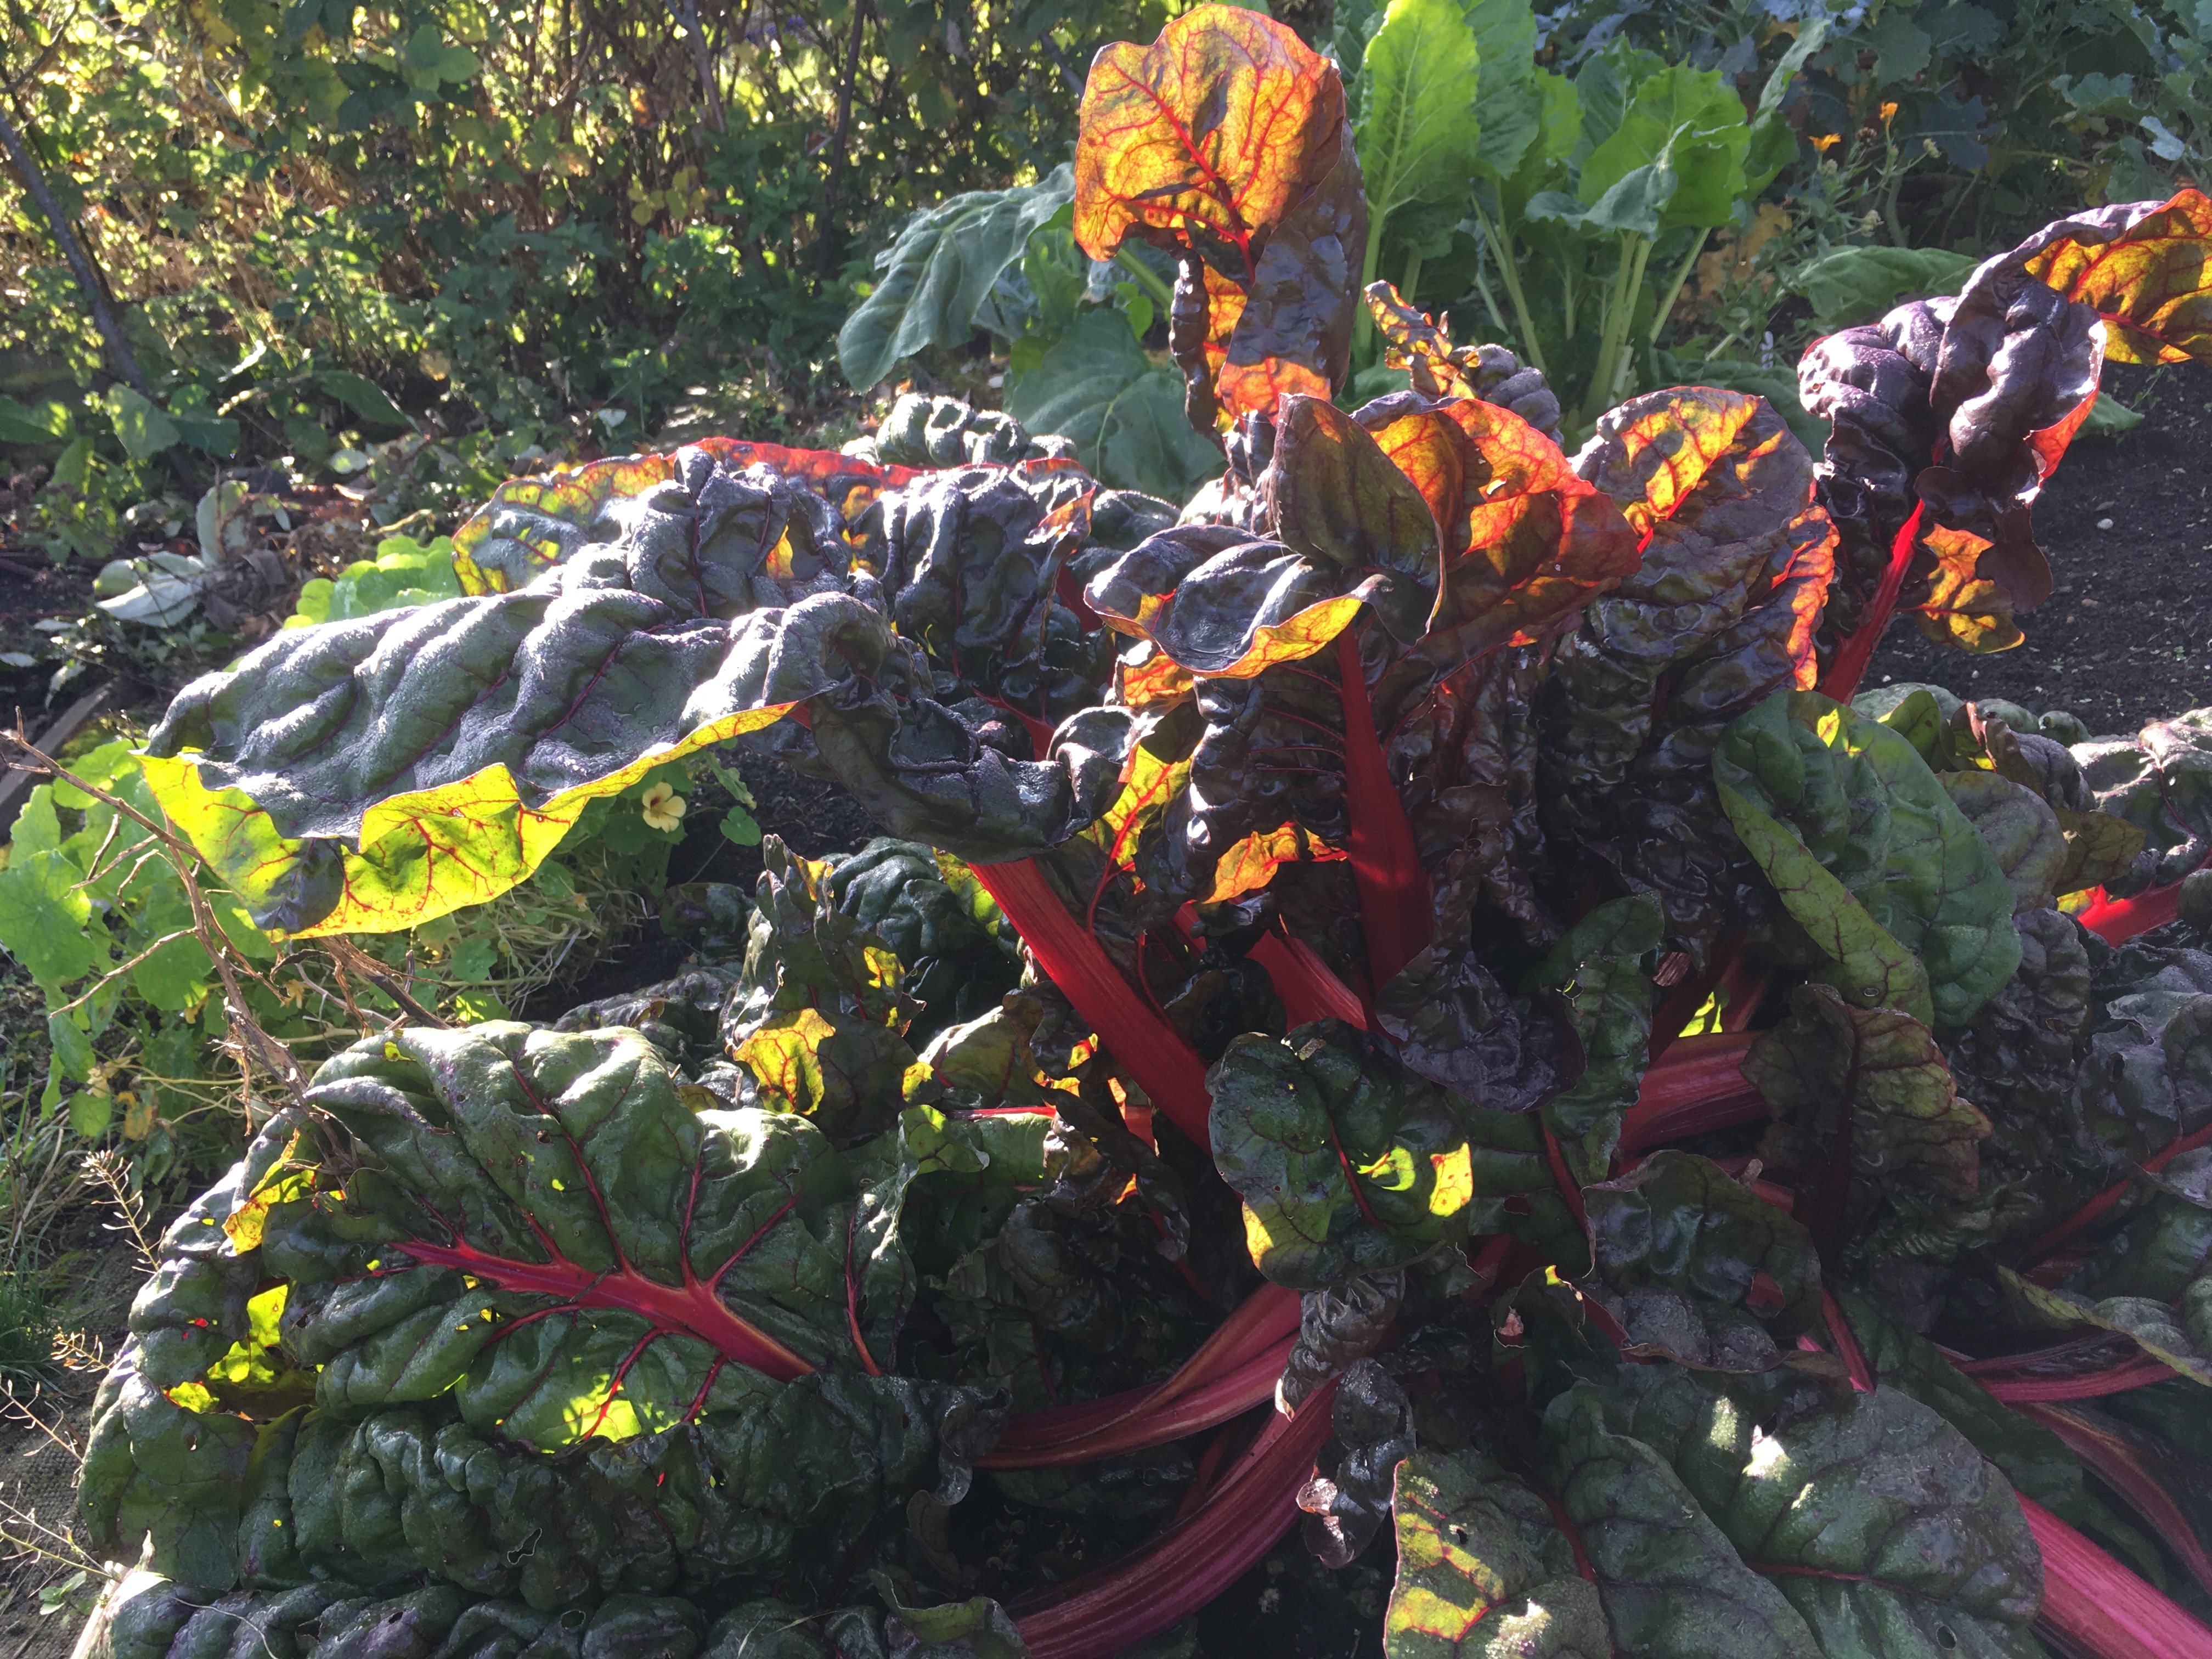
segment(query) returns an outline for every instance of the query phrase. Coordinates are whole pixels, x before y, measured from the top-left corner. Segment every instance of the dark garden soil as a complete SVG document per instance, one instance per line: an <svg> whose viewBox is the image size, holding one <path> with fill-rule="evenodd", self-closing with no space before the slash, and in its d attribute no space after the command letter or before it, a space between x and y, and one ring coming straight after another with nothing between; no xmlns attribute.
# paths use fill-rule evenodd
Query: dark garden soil
<svg viewBox="0 0 2212 1659"><path fill-rule="evenodd" d="M1977 657L1932 642L1903 621L1893 628L1869 669L1868 688L1888 679L1937 683L1965 698L2002 697L2037 711L2067 708L2098 733L2131 733L2146 723L2212 704L2212 374L2194 365L2149 369L2114 366L2106 371L2105 389L2144 412L2143 424L2119 436L2076 439L2038 505L2034 522L2055 574L2053 598L2021 622L2027 641L2011 651Z"/></svg>

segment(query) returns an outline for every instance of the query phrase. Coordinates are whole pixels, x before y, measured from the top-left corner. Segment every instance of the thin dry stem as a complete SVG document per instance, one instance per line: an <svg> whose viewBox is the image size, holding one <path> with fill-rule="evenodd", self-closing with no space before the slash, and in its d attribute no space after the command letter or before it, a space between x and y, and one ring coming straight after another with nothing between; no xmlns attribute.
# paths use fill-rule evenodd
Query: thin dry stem
<svg viewBox="0 0 2212 1659"><path fill-rule="evenodd" d="M110 1148L89 1152L82 1159L81 1169L86 1183L104 1188L121 1222L104 1224L106 1231L129 1232L142 1265L150 1273L159 1262L143 1199L131 1188L125 1159L118 1151Z"/></svg>

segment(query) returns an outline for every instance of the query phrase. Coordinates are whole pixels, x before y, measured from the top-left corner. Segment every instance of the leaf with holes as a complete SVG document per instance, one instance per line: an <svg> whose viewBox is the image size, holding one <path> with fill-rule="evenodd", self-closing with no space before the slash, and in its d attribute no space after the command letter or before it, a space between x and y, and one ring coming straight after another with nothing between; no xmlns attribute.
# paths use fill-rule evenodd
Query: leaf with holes
<svg viewBox="0 0 2212 1659"><path fill-rule="evenodd" d="M1614 1650L1597 1591L1577 1573L1574 1550L1542 1499L1479 1451L1420 1453L1397 1466L1394 1498L1398 1564L1384 1625L1383 1643L1388 1659L1451 1659L1466 1653L1519 1651L1555 1659L1607 1659Z"/></svg>

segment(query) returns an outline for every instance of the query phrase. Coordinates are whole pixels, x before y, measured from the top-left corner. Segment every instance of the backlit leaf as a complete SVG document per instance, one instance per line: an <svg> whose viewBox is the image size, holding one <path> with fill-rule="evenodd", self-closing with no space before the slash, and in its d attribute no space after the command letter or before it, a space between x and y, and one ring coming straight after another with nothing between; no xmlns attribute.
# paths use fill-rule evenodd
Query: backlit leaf
<svg viewBox="0 0 2212 1659"><path fill-rule="evenodd" d="M2106 353L2113 361L2132 364L2212 360L2212 199L2198 190L2187 187L2166 202L2124 204L2061 221L2033 237L2010 257L2021 259L2027 273L2066 298L2091 308L2106 324Z"/></svg>

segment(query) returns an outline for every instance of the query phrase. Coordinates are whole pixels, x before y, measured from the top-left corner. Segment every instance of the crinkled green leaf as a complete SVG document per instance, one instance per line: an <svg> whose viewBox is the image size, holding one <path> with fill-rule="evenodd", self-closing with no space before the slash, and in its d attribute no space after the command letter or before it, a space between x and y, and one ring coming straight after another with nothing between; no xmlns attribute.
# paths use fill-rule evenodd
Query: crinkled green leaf
<svg viewBox="0 0 2212 1659"><path fill-rule="evenodd" d="M1391 1073L1379 1056L1366 1053L1363 1035L1332 1022L1319 1022L1279 1039L1255 1034L1236 1038L1212 1073L1213 1157L1224 1177L1244 1200L1246 1243L1255 1265L1278 1283L1315 1290L1350 1273L1388 1270L1462 1234L1472 1188L1462 1102L1433 1085Z"/></svg>
<svg viewBox="0 0 2212 1659"><path fill-rule="evenodd" d="M832 866L792 857L775 837L763 846L763 874L749 927L745 967L722 1016L723 1046L750 1075L760 1103L810 1117L840 1140L872 1135L885 1128L921 1080L920 1063L904 1037L917 1007L903 992L904 966L883 941L836 907L826 886Z"/></svg>
<svg viewBox="0 0 2212 1659"><path fill-rule="evenodd" d="M2062 1288L2094 1298L2125 1295L2175 1303L2212 1261L2212 1148L2199 1148L2172 1158L2156 1174L2143 1177L2142 1206L2064 1280Z"/></svg>
<svg viewBox="0 0 2212 1659"><path fill-rule="evenodd" d="M219 1596L152 1574L138 1573L124 1581L105 1629L95 1629L98 1659L245 1659L252 1653L291 1659L310 1651L379 1654L395 1659L488 1659L528 1651L536 1659L826 1659L833 1650L815 1627L823 1625L848 1659L884 1659L879 1613L842 1607L815 1621L784 1602L749 1601L711 1624L695 1601L676 1595L622 1593L587 1607L543 1610L515 1598L477 1599L444 1584L377 1595L342 1582L234 1591Z"/></svg>
<svg viewBox="0 0 2212 1659"><path fill-rule="evenodd" d="M2176 882L2212 857L2212 709L2200 709L2148 725L2134 738L2095 738L2074 748L2096 811L2124 820L2144 834L2144 846L2130 869L2105 884L2116 896Z"/></svg>
<svg viewBox="0 0 2212 1659"><path fill-rule="evenodd" d="M2029 1623L2041 1604L2041 1559L2011 1486L1936 1413L1894 1389L1863 1394L1802 1381L1749 1382L1715 1393L1674 1368L1625 1367L1602 1393L1583 1383L1554 1402L1546 1421L1565 1504L1598 1570L1617 1636L1634 1651L1725 1653L1758 1651L1936 1659L1960 1652L2036 1659ZM1658 1563L1695 1562L1687 1543L1704 1526L1724 1535L1747 1577L1756 1572L1799 1616L1804 1639L1748 1597L1741 1627L1725 1632L1696 1615L1736 1580L1709 1562L1710 1583L1694 1595L1678 1579L1658 1595L1640 1583L1650 1568L1638 1561L1634 1580L1602 1558L1644 1535ZM1627 1472L1623 1443L1640 1449L1676 1481L1677 1542L1612 1518L1593 1524L1578 1498L1607 1458ZM1661 1644L1647 1649L1623 1608L1632 1596L1654 1617L1675 1616Z"/></svg>
<svg viewBox="0 0 2212 1659"><path fill-rule="evenodd" d="M507 481L453 536L453 564L464 593L513 592L585 549L621 541L639 503L691 468L687 454L703 455L732 475L758 470L826 500L846 540L864 551L870 541L871 508L884 489L913 480L914 471L830 451L807 451L715 436L675 452L614 457Z"/></svg>
<svg viewBox="0 0 2212 1659"><path fill-rule="evenodd" d="M2067 840L2056 812L2033 788L1991 772L1942 773L1939 780L1955 806L1968 818L1996 858L2013 892L2014 914L2048 908L2057 896L2069 860Z"/></svg>
<svg viewBox="0 0 2212 1659"><path fill-rule="evenodd" d="M411 925L505 890L534 870L592 799L622 791L655 765L772 724L805 703L811 729L793 738L889 823L984 858L1034 851L1087 821L1120 762L1093 756L1081 785L1064 758L1033 763L984 744L969 721L939 702L927 660L877 606L884 588L854 566L827 503L769 473L732 473L701 449L681 452L680 471L624 506L613 541L587 544L525 587L280 634L238 665L188 686L149 740L147 775L164 806L264 923L292 933ZM1120 733L1123 721L1094 713L1088 732Z"/></svg>
<svg viewBox="0 0 2212 1659"><path fill-rule="evenodd" d="M1979 1149L1979 1194L1969 1206L1948 1199L1912 1218L1924 1255L1941 1255L1942 1229L1956 1227L1957 1247L1981 1252L2037 1237L2100 1185L2099 1160L2077 1147L2071 1110L2078 1061L2093 1019L2090 960L2082 929L2054 909L2016 915L2023 959L2013 979L1977 1013L1972 1023L1942 1038L1960 1095L1983 1109L1993 1129Z"/></svg>
<svg viewBox="0 0 2212 1659"><path fill-rule="evenodd" d="M2110 1164L2114 1173L2212 1125L2212 953L2136 940L2106 960L2094 981L2098 1011L2072 1090L2072 1110L2085 1154Z"/></svg>
<svg viewBox="0 0 2212 1659"><path fill-rule="evenodd" d="M1962 1025L2012 975L2020 960L2010 887L1995 856L1905 738L1814 692L1779 694L1729 726L1713 757L1714 774L1731 821L1781 894L1785 906L1832 963L1840 988L1857 1006L1892 1007L1942 1025Z"/></svg>
<svg viewBox="0 0 2212 1659"><path fill-rule="evenodd" d="M2001 1403L1980 1383L1955 1368L1933 1344L1863 1296L1846 1289L1837 1295L1869 1367L1882 1387L1899 1389L1940 1414L2027 1496L2060 1513L2079 1512L2084 1498L2083 1473L2079 1461L2053 1431Z"/></svg>
<svg viewBox="0 0 2212 1659"><path fill-rule="evenodd" d="M1820 1257L1805 1228L1704 1158L1664 1150L1620 1178L1583 1188L1597 1278L1622 1300L1619 1320L1632 1341L1693 1364L1729 1370L1764 1370L1781 1362L1777 1345L1810 1328L1819 1313L1820 1278Z"/></svg>
<svg viewBox="0 0 2212 1659"><path fill-rule="evenodd" d="M1660 945L1667 921L1658 896L1646 891L1599 906L1567 933L1531 977L1562 987L1585 1060L1582 1075L1542 1109L1545 1120L1558 1137L1570 1169L1580 1181L1596 1181L1610 1166L1625 1113L1635 1103L1649 1059L1650 1024L1657 991L1641 961Z"/></svg>
<svg viewBox="0 0 2212 1659"><path fill-rule="evenodd" d="M951 1120L916 1108L884 1139L844 1159L801 1117L709 1108L635 1031L562 1035L489 1022L459 1032L400 1029L346 1050L319 1073L311 1101L348 1139L345 1165L316 1168L315 1141L286 1119L173 1228L93 1432L100 1459L83 1497L88 1528L122 1553L150 1526L159 1566L201 1574L220 1544L262 1583L311 1573L380 1584L431 1571L477 1595L517 1595L536 1607L670 1583L670 1572L809 1571L807 1553L904 1492L941 1456L964 1464L995 1434L994 1409L963 1389L885 1376L915 1280L901 1228L944 1234L947 1222L924 1212L940 1187L958 1204L981 1176L1006 1186L1042 1178L1038 1119ZM277 1338L285 1359L315 1368L316 1410L256 1425L214 1407L272 1367L257 1320L274 1303L254 1287L273 1277L283 1295ZM216 1564L201 1582L229 1583L239 1567Z"/></svg>
<svg viewBox="0 0 2212 1659"><path fill-rule="evenodd" d="M1855 1007L1826 986L1808 985L1792 990L1788 1019L1758 1039L1744 1056L1743 1073L1765 1096L1776 1120L1762 1147L1771 1164L1800 1183L1802 1212L1829 1249L1864 1218L1881 1193L1900 1187L1920 1188L1954 1200L1972 1200L1977 1189L1978 1143L1990 1133L1990 1121L1973 1104L1959 1098L1952 1075L1928 1028L1893 1009Z"/></svg>
<svg viewBox="0 0 2212 1659"><path fill-rule="evenodd" d="M1397 1466L1395 1496L1398 1565L1382 1633L1388 1659L1458 1659L1458 1656L1526 1656L1528 1659L1609 1659L1614 1650L1597 1591L1577 1573L1573 1551L1542 1501L1478 1450L1442 1454L1421 1453Z"/></svg>
<svg viewBox="0 0 2212 1659"><path fill-rule="evenodd" d="M238 1531L244 1480L255 1437L253 1426L236 1417L180 1406L138 1371L127 1346L105 1376L94 1407L77 1495L81 1516L91 1536L135 1559L140 1541L151 1533L155 1567L198 1584L228 1585L238 1576Z"/></svg>
<svg viewBox="0 0 2212 1659"><path fill-rule="evenodd" d="M1110 672L1109 641L1101 630L1085 634L1075 614L1056 599L1056 580L1063 562L1082 540L1094 485L1079 472L1042 472L1034 477L1000 469L965 468L920 479L884 499L881 574L892 596L890 612L902 636L916 643L969 690L1049 730L1067 716L1101 702Z"/></svg>
<svg viewBox="0 0 2212 1659"><path fill-rule="evenodd" d="M1618 1647L1656 1659L1820 1659L1822 1651L1801 1613L1776 1586L1742 1561L1733 1545L1661 1453L1643 1439L1610 1426L1605 1399L1594 1386L1583 1382L1554 1398L1545 1414L1546 1472L1596 1575L1601 1597Z"/></svg>
<svg viewBox="0 0 2212 1659"><path fill-rule="evenodd" d="M977 327L977 313L1001 276L1022 257L1031 233L1073 198L1073 171L1064 163L1034 185L959 195L912 216L879 259L874 288L841 327L836 343L848 383L864 391L884 379L896 364L930 346L964 345Z"/></svg>

